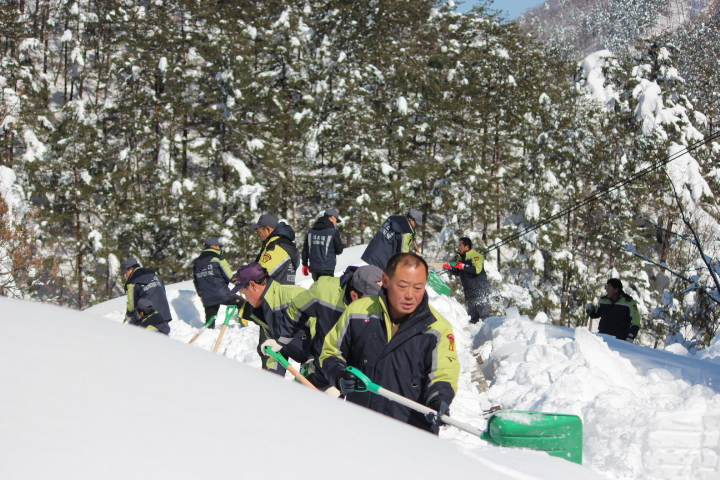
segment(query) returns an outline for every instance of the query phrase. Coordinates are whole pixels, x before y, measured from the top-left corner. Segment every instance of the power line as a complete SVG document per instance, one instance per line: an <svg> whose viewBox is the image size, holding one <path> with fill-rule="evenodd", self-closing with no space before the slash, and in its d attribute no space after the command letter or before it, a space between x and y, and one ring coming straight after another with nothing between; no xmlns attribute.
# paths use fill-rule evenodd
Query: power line
<svg viewBox="0 0 720 480"><path fill-rule="evenodd" d="M520 238L529 233L595 201L600 198L619 189L645 175L707 144L720 137L720 129L702 140L694 143L685 148L685 149L667 157L636 173L617 183L599 191L575 204L541 221L495 243L486 248L482 253L486 254L504 245Z"/></svg>

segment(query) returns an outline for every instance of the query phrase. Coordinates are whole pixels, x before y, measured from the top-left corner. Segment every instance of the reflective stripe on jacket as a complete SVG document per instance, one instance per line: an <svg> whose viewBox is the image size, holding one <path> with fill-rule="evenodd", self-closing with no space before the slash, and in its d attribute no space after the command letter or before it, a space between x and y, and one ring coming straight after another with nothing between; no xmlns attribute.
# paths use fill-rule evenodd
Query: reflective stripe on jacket
<svg viewBox="0 0 720 480"><path fill-rule="evenodd" d="M415 232L407 217L403 216L390 216L385 222L368 245L361 257L361 259L370 265L374 265L385 271L389 260L394 254L409 251L415 239Z"/></svg>
<svg viewBox="0 0 720 480"><path fill-rule="evenodd" d="M641 325L640 316L636 301L628 294L622 292L617 301L613 302L609 297L603 296L600 300L598 306L589 312L591 318L600 318L598 329L599 333L612 335L619 339L624 340L628 337L630 330L634 328L636 334Z"/></svg>
<svg viewBox="0 0 720 480"><path fill-rule="evenodd" d="M386 294L384 289L380 295L362 298L349 305L332 330L326 336L321 356L321 366L330 384L336 384L337 375L349 365L358 368L374 382L389 390L425 405L435 400L443 400L450 404L456 392L460 368L452 326L439 313L429 306L427 293L418 309L399 328L396 334L392 337L392 324L387 308ZM436 431L423 415L399 404L369 392L359 393L348 394L348 400L428 431Z"/></svg>
<svg viewBox="0 0 720 480"><path fill-rule="evenodd" d="M155 311L157 311L164 321L169 322L172 320L170 309L166 294L164 283L160 277L154 270L147 268L136 268L128 279L125 285L127 296L126 316L131 317L137 305L137 301L143 298L147 298L151 303Z"/></svg>
<svg viewBox="0 0 720 480"><path fill-rule="evenodd" d="M196 291L200 297L204 306L211 306L220 304L227 299L230 294L230 290L228 286L233 276L233 273L228 263L219 250L208 248L194 261L193 268L193 281Z"/></svg>

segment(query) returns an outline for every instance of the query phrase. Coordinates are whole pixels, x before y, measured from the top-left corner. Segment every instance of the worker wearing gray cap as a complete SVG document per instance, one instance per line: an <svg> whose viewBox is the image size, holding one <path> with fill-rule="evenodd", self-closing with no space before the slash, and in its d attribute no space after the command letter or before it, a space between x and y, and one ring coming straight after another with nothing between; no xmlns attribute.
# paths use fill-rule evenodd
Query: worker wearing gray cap
<svg viewBox="0 0 720 480"><path fill-rule="evenodd" d="M273 214L261 214L256 223L247 227L256 230L262 242L262 248L255 261L268 271L270 278L281 284L288 285L295 285L296 270L300 267L300 256L295 241L295 231L287 224L277 219Z"/></svg>
<svg viewBox="0 0 720 480"><path fill-rule="evenodd" d="M325 336L334 326L349 304L361 298L378 294L381 288L382 270L375 266L368 265L360 267L350 266L341 277L331 277L323 276L316 281L308 291L301 293L292 299L292 303L288 309L288 316L292 318L297 330L314 318L314 328L310 328L314 334L308 348L310 359L303 367L307 372L307 377L317 388L324 390L331 386L327 381L319 368L319 360Z"/></svg>

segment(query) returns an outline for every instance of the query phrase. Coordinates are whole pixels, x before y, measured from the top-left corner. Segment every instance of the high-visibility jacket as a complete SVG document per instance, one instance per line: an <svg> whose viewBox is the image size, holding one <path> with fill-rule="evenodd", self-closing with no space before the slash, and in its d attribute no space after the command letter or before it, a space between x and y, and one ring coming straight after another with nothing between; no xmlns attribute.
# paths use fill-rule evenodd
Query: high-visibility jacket
<svg viewBox="0 0 720 480"><path fill-rule="evenodd" d="M351 301L348 289L353 273L358 267L352 266L347 269L342 277L321 277L306 291L293 298L292 305L288 308L288 313L295 323L297 330L307 324L312 338L308 348L309 354L315 361L315 374L314 379L316 386L325 385L321 372L319 361L325 336L330 332Z"/></svg>
<svg viewBox="0 0 720 480"><path fill-rule="evenodd" d="M284 285L295 285L296 270L300 264L300 255L295 244L295 234L293 229L288 225L281 221L277 227L263 243L262 249L255 261L261 265L268 271L270 278Z"/></svg>
<svg viewBox="0 0 720 480"><path fill-rule="evenodd" d="M218 305L227 300L230 294L230 290L228 286L234 275L226 259L222 256L222 252L216 249L208 248L194 261L193 268L193 281L196 291L201 298L204 307Z"/></svg>
<svg viewBox="0 0 720 480"><path fill-rule="evenodd" d="M263 294L260 307L253 309L249 319L259 325L264 332L264 337L272 339L285 346L280 353L301 363L308 359L307 346L310 336L308 328L296 329L287 312L292 302L293 298L305 291L303 287L292 285L283 285L269 278L268 284Z"/></svg>
<svg viewBox="0 0 720 480"><path fill-rule="evenodd" d="M486 272L484 268L484 256L475 250L470 250L462 254L458 254L455 260L458 264L462 264L462 268L454 267L447 272L451 275L459 276L463 287L464 295L466 300L477 299L488 299L490 288Z"/></svg>
<svg viewBox="0 0 720 480"><path fill-rule="evenodd" d="M416 310L399 328L396 334L392 336L392 323L387 307L386 292L384 288L379 295L362 298L349 305L332 330L326 336L320 360L322 368L330 384L336 384L338 374L348 366L358 368L374 382L387 389L426 406L436 400L445 401L449 406L456 393L460 368L452 326L434 309L429 305L427 293ZM438 431L423 415L395 402L369 392L357 393L348 394L348 400L428 431Z"/></svg>
<svg viewBox="0 0 720 480"><path fill-rule="evenodd" d="M385 271L389 260L394 254L404 252L409 252L415 240L415 232L407 216L389 216L371 241L362 255L361 259L370 265L374 265Z"/></svg>
<svg viewBox="0 0 720 480"><path fill-rule="evenodd" d="M612 335L621 340L626 340L631 333L636 336L641 326L640 316L636 301L629 295L622 291L617 300L613 301L605 295L601 298L598 305L588 312L591 318L600 318L598 329L599 333Z"/></svg>
<svg viewBox="0 0 720 480"><path fill-rule="evenodd" d="M140 318L136 310L128 323L153 331L157 331L166 335L169 335L170 331L170 327L168 323L163 320L159 315L157 311L153 311L152 313Z"/></svg>

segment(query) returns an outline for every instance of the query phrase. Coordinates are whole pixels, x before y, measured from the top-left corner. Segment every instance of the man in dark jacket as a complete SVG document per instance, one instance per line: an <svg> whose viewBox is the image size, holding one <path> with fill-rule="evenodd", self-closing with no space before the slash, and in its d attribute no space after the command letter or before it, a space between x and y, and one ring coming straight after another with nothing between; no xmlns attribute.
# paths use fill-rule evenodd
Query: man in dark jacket
<svg viewBox="0 0 720 480"><path fill-rule="evenodd" d="M616 278L610 278L605 285L606 295L601 298L597 307L590 303L586 307L589 318L600 318L598 333L612 335L619 339L633 343L641 326L640 316L636 301L629 295L624 292L622 282Z"/></svg>
<svg viewBox="0 0 720 480"><path fill-rule="evenodd" d="M152 331L156 331L169 336L170 330L169 324L162 319L157 311L155 311L151 302L146 298L141 298L137 303L137 307L129 323L146 329Z"/></svg>
<svg viewBox="0 0 720 480"><path fill-rule="evenodd" d="M296 269L300 266L300 255L295 244L295 231L284 222L279 222L277 218L270 214L262 214L257 223L248 227L257 231L263 243L261 250L255 261L265 268L269 272L270 278L283 285L295 285Z"/></svg>
<svg viewBox="0 0 720 480"><path fill-rule="evenodd" d="M125 288L127 295L126 321L129 321L137 307L137 302L141 299L146 298L157 312L163 322L170 322L172 319L163 280L160 277L154 270L147 268L142 268L139 263L135 258L129 258L122 263L121 268L121 272L126 279Z"/></svg>
<svg viewBox="0 0 720 480"><path fill-rule="evenodd" d="M336 225L341 222L338 210L334 208L330 208L325 211L323 216L319 218L308 232L303 246L302 253L303 275L307 276L310 272L314 281L317 281L320 276L334 276L336 261L336 255L340 255L344 248Z"/></svg>
<svg viewBox="0 0 720 480"><path fill-rule="evenodd" d="M319 360L325 337L335 325L342 314L350 303L364 297L378 294L381 288L382 272L378 267L369 265L358 267L352 266L347 269L341 277L322 277L312 285L310 289L294 297L288 311L288 316L294 321L297 330L309 324L312 337L308 350L311 359L303 366L307 377L319 390L325 390L332 386L325 378L319 366Z"/></svg>
<svg viewBox="0 0 720 480"><path fill-rule="evenodd" d="M459 276L462 284L466 303L466 307L471 318L470 323L475 323L486 318L490 315L489 302L490 287L486 272L484 268L484 259L483 255L472 249L472 241L467 237L462 237L459 241L459 252L455 259L456 265L454 266L448 263L443 265L450 275Z"/></svg>
<svg viewBox="0 0 720 480"><path fill-rule="evenodd" d="M361 257L361 259L370 265L374 265L380 268L384 271L389 260L394 254L404 252L410 252L413 247L417 250L415 243L415 230L422 225L422 214L419 210L411 209L406 216L395 215L388 217L369 244Z"/></svg>
<svg viewBox="0 0 720 480"><path fill-rule="evenodd" d="M271 347L275 352L279 352L286 358L290 358L300 363L307 361L307 347L310 340L310 334L308 329L304 328L297 331L287 312L293 298L306 290L302 287L294 285L283 285L271 279L266 269L257 263L251 263L238 269L236 276L236 285L230 293L242 292L246 300L245 312L244 317L260 326L258 345L258 352L262 361L262 368L281 375L285 375L285 368L273 359L268 357L263 350L266 345Z"/></svg>
<svg viewBox="0 0 720 480"><path fill-rule="evenodd" d="M437 418L429 418L405 406L369 392L356 392L360 380L345 368L352 366L360 370L374 382L391 391L443 413L447 412L457 390L460 369L452 326L428 302L428 296L425 290L428 276L427 262L414 253L401 253L392 257L387 266L387 273L382 276L382 289L379 295L363 298L349 305L334 327L326 337L320 359L326 378L338 387L348 400L420 428L437 433L439 428Z"/></svg>
<svg viewBox="0 0 720 480"><path fill-rule="evenodd" d="M193 267L193 281L197 294L201 298L205 311L205 319L207 327L211 329L215 327L215 321L212 317L216 317L221 305L236 305L240 307L245 303L241 296L230 294L229 283L234 283L234 275L222 253L223 246L218 238L210 238L205 241L206 248L194 262Z"/></svg>

